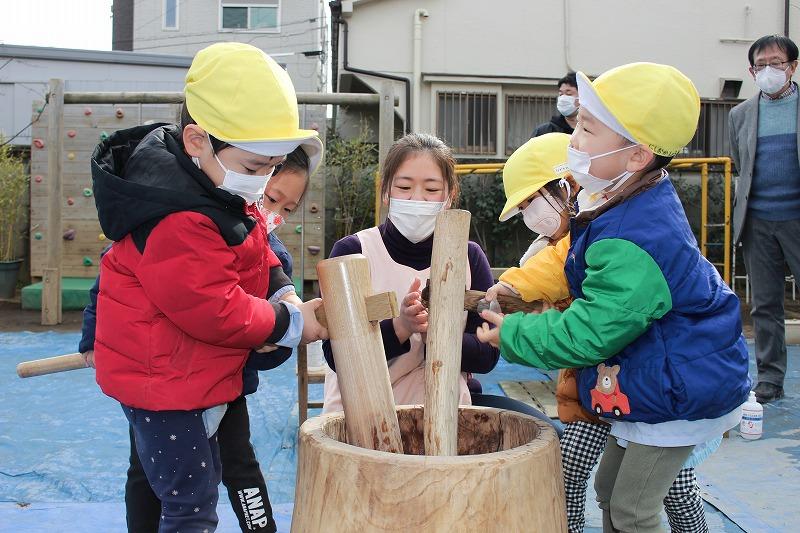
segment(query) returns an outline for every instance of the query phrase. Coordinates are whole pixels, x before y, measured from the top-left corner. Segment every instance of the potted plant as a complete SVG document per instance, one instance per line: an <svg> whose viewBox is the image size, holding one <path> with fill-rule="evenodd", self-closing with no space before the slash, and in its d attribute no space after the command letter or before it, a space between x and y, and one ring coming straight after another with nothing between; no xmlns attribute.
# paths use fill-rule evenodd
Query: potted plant
<svg viewBox="0 0 800 533"><path fill-rule="evenodd" d="M0 136L0 298L13 298L16 288L19 270L23 259L17 257L15 249L17 238L21 233L20 225L24 222L23 217L25 206L24 197L28 188L29 178L22 160L13 153L10 145L5 143Z"/></svg>

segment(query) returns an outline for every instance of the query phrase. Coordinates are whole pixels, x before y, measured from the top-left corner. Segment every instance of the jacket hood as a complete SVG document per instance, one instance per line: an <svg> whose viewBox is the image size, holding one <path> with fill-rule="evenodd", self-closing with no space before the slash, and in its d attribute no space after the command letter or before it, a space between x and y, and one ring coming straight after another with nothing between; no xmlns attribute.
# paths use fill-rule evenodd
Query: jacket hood
<svg viewBox="0 0 800 533"><path fill-rule="evenodd" d="M118 241L139 228L148 225L152 227L169 214L187 210L204 212L220 210L246 219L243 199L214 186L213 182L197 167L183 150L178 125L154 124L117 131L95 149L91 161L93 188L99 220L104 234L113 241Z"/></svg>

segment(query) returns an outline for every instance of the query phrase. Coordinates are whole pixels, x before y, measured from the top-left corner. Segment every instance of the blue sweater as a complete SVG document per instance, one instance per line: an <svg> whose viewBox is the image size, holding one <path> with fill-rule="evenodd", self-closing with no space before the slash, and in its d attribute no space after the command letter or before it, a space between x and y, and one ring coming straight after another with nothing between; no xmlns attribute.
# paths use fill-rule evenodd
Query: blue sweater
<svg viewBox="0 0 800 533"><path fill-rule="evenodd" d="M751 188L749 193L748 210L756 218L773 221L786 221L800 218L800 167L797 143L798 90L791 95L778 100L759 99L758 135Z"/></svg>
<svg viewBox="0 0 800 533"><path fill-rule="evenodd" d="M278 366L287 360L291 354L291 348L280 348L268 354L258 354L251 352L244 369L243 378L243 394L247 395L256 391L259 383L258 370L269 370ZM96 310L100 279L99 274L89 294L90 303L84 310L82 328L82 336L79 342L79 352L84 353L94 349L96 322ZM285 246L279 238L271 233L268 237L271 248L281 262L282 267L286 275L292 278L293 264L292 258ZM110 245L101 252L101 258L112 247Z"/></svg>

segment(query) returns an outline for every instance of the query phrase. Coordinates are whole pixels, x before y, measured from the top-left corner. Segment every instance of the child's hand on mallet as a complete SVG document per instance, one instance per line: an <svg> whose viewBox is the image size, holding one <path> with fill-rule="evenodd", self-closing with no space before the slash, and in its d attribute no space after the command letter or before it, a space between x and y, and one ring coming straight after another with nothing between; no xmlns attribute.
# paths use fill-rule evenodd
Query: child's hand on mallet
<svg viewBox="0 0 800 533"><path fill-rule="evenodd" d="M317 319L314 311L322 305L322 298L316 298L306 302L302 303L296 306L300 309L304 321L301 344L307 344L319 340L329 339L329 335L327 329L320 324Z"/></svg>
<svg viewBox="0 0 800 533"><path fill-rule="evenodd" d="M89 350L89 351L81 353L82 356L87 367L95 368L94 356L94 352L93 350Z"/></svg>
<svg viewBox="0 0 800 533"><path fill-rule="evenodd" d="M488 343L494 347L499 348L500 344L500 330L504 320L504 316L505 315L488 310L483 310L480 315L486 321L477 329L476 333L479 341L484 343ZM491 328L490 324L496 327Z"/></svg>
<svg viewBox="0 0 800 533"><path fill-rule="evenodd" d="M484 298L488 302L492 302L499 295L512 296L517 297L520 295L514 291L514 290L504 283L499 282L489 288L486 292Z"/></svg>

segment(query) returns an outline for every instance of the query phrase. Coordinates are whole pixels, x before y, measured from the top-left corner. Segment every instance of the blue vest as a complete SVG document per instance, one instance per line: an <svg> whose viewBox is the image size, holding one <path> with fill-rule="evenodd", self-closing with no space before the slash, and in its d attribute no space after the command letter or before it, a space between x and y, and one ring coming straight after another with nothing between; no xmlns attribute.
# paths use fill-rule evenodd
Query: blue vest
<svg viewBox="0 0 800 533"><path fill-rule="evenodd" d="M716 269L701 255L679 199L670 180L665 177L655 185L603 213L587 224L572 222L571 233L572 242L565 269L573 298L583 298L582 285L586 275L585 253L592 243L604 239L622 239L630 241L648 253L660 268L671 293L672 309L648 328L642 335L605 363L607 367L618 365L617 383L627 405L612 410L608 405L599 406L603 413L613 412L619 419L632 422L658 423L675 420L693 420L719 418L746 402L751 385L748 373L748 354L742 331L738 298L723 281ZM588 410L597 412L599 403L603 401L596 390L599 369L591 367L579 371L578 386L581 403Z"/></svg>

